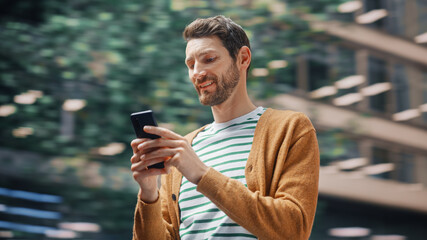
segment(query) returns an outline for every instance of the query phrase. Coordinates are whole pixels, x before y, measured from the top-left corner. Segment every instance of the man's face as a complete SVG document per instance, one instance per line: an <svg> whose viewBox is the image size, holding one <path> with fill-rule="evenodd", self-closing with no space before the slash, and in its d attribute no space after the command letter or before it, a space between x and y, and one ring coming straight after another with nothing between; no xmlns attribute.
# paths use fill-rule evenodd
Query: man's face
<svg viewBox="0 0 427 240"><path fill-rule="evenodd" d="M239 81L240 75L235 62L230 56L226 48L222 44L220 40L216 37L208 37L204 38L198 38L188 41L186 51L186 64L188 68L189 76L194 86L198 93L200 102L204 105L214 106L223 103L233 92Z"/></svg>

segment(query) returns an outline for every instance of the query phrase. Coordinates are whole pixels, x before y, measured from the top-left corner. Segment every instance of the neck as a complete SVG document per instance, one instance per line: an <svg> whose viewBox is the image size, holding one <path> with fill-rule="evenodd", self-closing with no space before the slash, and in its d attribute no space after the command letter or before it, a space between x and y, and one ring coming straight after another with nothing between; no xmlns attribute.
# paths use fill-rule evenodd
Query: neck
<svg viewBox="0 0 427 240"><path fill-rule="evenodd" d="M233 119L244 115L256 109L256 106L252 102L249 97L247 93L246 88L235 88L236 92L230 96L227 100L220 104L211 107L214 119L216 123L221 123L229 121ZM239 89L241 89L240 91L239 93Z"/></svg>

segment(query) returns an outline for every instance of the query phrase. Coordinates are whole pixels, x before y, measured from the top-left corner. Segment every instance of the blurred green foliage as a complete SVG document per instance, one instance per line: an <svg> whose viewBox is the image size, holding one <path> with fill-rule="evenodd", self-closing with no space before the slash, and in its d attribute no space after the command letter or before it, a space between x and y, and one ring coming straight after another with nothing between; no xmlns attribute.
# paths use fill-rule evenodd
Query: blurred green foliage
<svg viewBox="0 0 427 240"><path fill-rule="evenodd" d="M289 67L284 69L272 69L267 77L254 78L250 75L249 88L254 98L271 97L278 91L286 91L295 86L294 57L310 49L311 31L306 23L295 15L303 8L293 9L292 5L278 1L165 1L99 1L77 0L60 1L46 0L42 1L19 1L14 4L10 12L1 18L0 45L0 105L13 104L17 109L15 113L7 117L0 117L0 123L6 128L1 128L0 145L45 153L73 156L77 154L87 155L91 148L101 147L111 142L128 143L133 137L128 115L132 112L147 109L153 109L160 123L165 123L180 134L185 134L195 128L212 120L209 108L200 105L183 63L185 43L181 36L182 30L197 16L202 17L223 14L241 24L250 36L253 50L252 67L265 69L270 60L288 60ZM29 90L43 91L43 95L33 104L26 105L14 103L14 97ZM82 110L66 115L61 107L66 99L86 99L87 105ZM31 127L34 133L24 138L15 138L11 132L18 127ZM70 128L71 134L64 134L64 129ZM67 115L73 125L67 125Z"/></svg>

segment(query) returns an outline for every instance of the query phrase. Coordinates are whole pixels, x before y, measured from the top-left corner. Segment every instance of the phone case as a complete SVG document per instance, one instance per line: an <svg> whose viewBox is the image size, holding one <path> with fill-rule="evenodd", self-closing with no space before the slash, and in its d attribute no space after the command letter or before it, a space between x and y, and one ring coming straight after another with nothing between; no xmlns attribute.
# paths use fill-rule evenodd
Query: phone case
<svg viewBox="0 0 427 240"><path fill-rule="evenodd" d="M154 139L159 138L159 136L151 134L149 134L144 131L143 132L143 127L147 125L153 126L157 126L157 124L154 118L153 112L151 110L147 110L147 111L138 112L134 113L131 114L131 120L137 137L140 138L147 138Z"/></svg>
<svg viewBox="0 0 427 240"><path fill-rule="evenodd" d="M153 126L157 126L156 120L155 119L152 110L148 110L146 111L132 113L130 117L132 122L133 127L136 134L137 138L146 138L155 139L160 137L157 135L147 133L143 131L143 127L147 125ZM164 163L162 162L149 166L147 167L149 168L164 168Z"/></svg>

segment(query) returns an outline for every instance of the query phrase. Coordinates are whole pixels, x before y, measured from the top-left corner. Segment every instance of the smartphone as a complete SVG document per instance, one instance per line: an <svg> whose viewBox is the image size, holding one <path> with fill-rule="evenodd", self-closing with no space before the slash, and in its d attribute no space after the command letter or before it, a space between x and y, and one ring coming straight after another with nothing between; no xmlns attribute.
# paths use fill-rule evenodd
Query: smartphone
<svg viewBox="0 0 427 240"><path fill-rule="evenodd" d="M157 124L152 110L146 110L148 111L136 112L131 114L130 116L133 127L136 134L137 138L143 138L156 139L160 137L157 135L147 133L143 130L144 126L148 125L153 126L157 126ZM161 162L150 166L147 167L149 168L164 168L164 164L165 163Z"/></svg>

